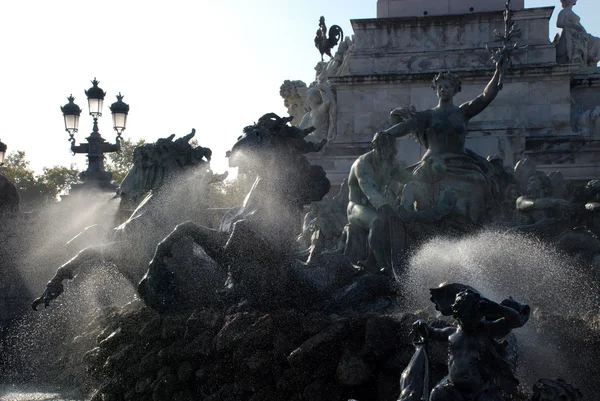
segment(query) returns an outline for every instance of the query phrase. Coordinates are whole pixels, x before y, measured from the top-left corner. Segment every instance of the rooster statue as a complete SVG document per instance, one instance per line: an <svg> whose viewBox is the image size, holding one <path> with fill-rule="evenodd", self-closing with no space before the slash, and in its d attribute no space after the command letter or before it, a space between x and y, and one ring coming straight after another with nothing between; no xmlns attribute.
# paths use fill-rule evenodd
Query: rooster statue
<svg viewBox="0 0 600 401"><path fill-rule="evenodd" d="M321 55L321 61L323 61L323 55L326 54L331 58L333 57L331 53L331 49L336 46L341 39L343 39L343 32L340 26L336 25L332 25L329 29L329 33L326 25L324 16L321 16L319 22L319 28L316 33L316 36L314 40L316 48L318 49Z"/></svg>

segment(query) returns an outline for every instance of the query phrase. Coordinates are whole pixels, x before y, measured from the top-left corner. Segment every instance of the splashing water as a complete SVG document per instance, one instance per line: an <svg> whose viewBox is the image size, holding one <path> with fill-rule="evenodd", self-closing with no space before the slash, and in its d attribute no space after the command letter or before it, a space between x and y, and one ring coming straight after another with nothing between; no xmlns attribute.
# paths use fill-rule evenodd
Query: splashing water
<svg viewBox="0 0 600 401"><path fill-rule="evenodd" d="M436 238L426 243L412 255L405 284L410 306L420 308L431 307L428 289L437 287L444 282L457 282L473 286L489 298L499 301L509 296L536 307L562 314L575 314L591 310L598 305L598 289L588 272L577 266L569 259L540 241L522 236L490 231L486 231L471 237L458 239L446 238Z"/></svg>
<svg viewBox="0 0 600 401"><path fill-rule="evenodd" d="M84 396L75 390L71 390L67 391L59 388L38 388L27 386L15 387L17 386L4 386L0 385L0 399L8 401L80 401L84 400Z"/></svg>
<svg viewBox="0 0 600 401"><path fill-rule="evenodd" d="M9 331L7 341L9 352L5 359L4 381L11 383L60 384L71 383L78 386L77 381L85 378L82 372L75 372L69 365L69 359L81 359L84 353L93 347L85 337L94 338L96 333L89 333L88 324L114 306L120 307L136 299L135 287L112 267L97 265L85 269L71 282L67 282L65 293L47 308L37 312L31 311L25 314Z"/></svg>
<svg viewBox="0 0 600 401"><path fill-rule="evenodd" d="M529 304L536 312L525 326L514 331L519 345L519 365L517 375L525 388L531 389L531 385L539 378L561 377L577 385L589 396L598 390L591 387L596 380L589 373L590 364L582 355L595 352L585 346L583 322L590 313L598 314L599 296L597 281L585 267L577 266L573 260L538 240L522 236L491 231L485 231L466 238L435 238L424 244L411 255L406 278L403 282L405 299L409 309L433 310L433 304L429 299L429 288L434 288L445 282L459 282L474 287L486 297L498 302L510 296L521 302ZM543 312L551 313L554 317L544 320Z"/></svg>
<svg viewBox="0 0 600 401"><path fill-rule="evenodd" d="M16 256L10 283L22 282L25 291L20 296L24 305L18 304L19 312L13 320L3 341L0 357L0 383L8 385L0 389L0 399L65 399L51 394L58 385L73 388L79 387L86 376L85 372L76 371L83 354L95 346L96 328L107 326L97 322L112 315L116 309L137 299L136 284L130 282L117 270L129 267L125 265L116 267L100 263L81 267L74 280L65 282L65 292L46 309L36 312L30 311L29 303L43 291L45 283L54 273L57 267L71 258L79 249L68 249L66 242L88 225L100 222L102 226L97 235L85 239L91 243L101 243L106 241L113 226L120 201L111 194L101 194L95 198L74 196L65 201L45 207L27 219L27 225L18 232L21 242L11 249ZM135 233L149 249L148 255L140 260L140 266L147 266L155 246L178 223L188 220L202 220L207 196L205 180L200 179L199 172L191 170L173 179L169 189L155 206L157 210L154 216L160 220L152 232L139 232Z"/></svg>

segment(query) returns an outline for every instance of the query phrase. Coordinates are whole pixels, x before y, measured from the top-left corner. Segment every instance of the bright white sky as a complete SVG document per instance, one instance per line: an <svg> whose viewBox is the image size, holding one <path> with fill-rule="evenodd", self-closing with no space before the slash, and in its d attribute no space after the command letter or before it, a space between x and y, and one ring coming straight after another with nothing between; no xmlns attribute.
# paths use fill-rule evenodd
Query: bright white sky
<svg viewBox="0 0 600 401"><path fill-rule="evenodd" d="M328 25L339 24L347 37L352 34L350 19L376 17L376 0L172 0L168 2L152 0L103 0L98 2L75 0L5 1L0 9L0 53L2 57L0 80L0 139L8 145L8 151L24 150L34 169L39 173L44 166L76 164L85 170L86 156L71 154L60 108L72 92L83 111L76 140L81 144L91 131L92 119L87 113L87 100L83 91L91 86L90 81L96 76L106 93L104 116L99 120L100 131L105 139L114 142L115 135L108 106L116 100L115 95L120 91L131 108L124 137L152 141L174 133L180 137L196 127L198 143L213 150L213 169L220 172L226 169L225 151L229 149L244 127L268 112L287 114L278 90L284 79L302 79L308 84L314 79L314 67L321 58L313 43L319 17L324 14ZM596 0L582 1L574 8L590 33L600 36L600 6ZM557 6L551 22L551 38L556 33L555 20L560 7L559 0L526 0L526 7Z"/></svg>

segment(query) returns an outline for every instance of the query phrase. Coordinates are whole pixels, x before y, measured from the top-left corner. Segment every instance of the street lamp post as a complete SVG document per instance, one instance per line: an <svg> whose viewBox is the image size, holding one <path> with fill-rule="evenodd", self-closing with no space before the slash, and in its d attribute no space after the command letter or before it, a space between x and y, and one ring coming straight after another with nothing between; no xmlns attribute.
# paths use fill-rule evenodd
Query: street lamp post
<svg viewBox="0 0 600 401"><path fill-rule="evenodd" d="M113 125L117 135L115 144L108 143L100 134L98 127L98 118L102 116L103 101L106 94L98 85L99 83L95 78L92 82L92 87L85 91L88 101L89 114L93 117L93 129L91 134L86 138L87 142L76 146L74 135L78 132L79 118L82 109L74 103L74 99L72 95L68 97L69 103L61 107L64 116L65 130L70 134L71 149L73 153L87 154L88 160L88 169L80 173L80 177L84 182L84 186L112 190L116 188L110 182L112 174L104 169L104 154L120 151L121 136L126 127L126 123L129 106L122 101L123 97L119 92L116 102L109 106L113 117Z"/></svg>

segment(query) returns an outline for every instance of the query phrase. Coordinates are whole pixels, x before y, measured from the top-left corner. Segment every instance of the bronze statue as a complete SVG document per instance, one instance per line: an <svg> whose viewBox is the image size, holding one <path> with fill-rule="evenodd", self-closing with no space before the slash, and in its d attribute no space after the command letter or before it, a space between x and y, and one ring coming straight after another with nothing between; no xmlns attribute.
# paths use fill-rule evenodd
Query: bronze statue
<svg viewBox="0 0 600 401"><path fill-rule="evenodd" d="M600 59L600 38L594 36L587 32L580 22L580 18L573 10L573 6L576 5L577 0L561 0L562 9L559 13L557 19L557 27L563 29L558 42L556 46L557 62L561 64L565 63L578 64L585 67L595 67Z"/></svg>
<svg viewBox="0 0 600 401"><path fill-rule="evenodd" d="M372 150L358 158L352 165L348 180L349 190L349 199L347 213L350 226L368 233L369 257L367 265L376 265L380 268L389 272L392 268L391 251L392 244L401 244L404 240L403 227L399 222L400 216L395 204L400 195L401 188L397 185L412 181L412 176L401 168L395 157L397 153L394 136L384 133L376 133L372 140ZM395 240L390 237L400 237ZM393 229L390 224L394 225Z"/></svg>
<svg viewBox="0 0 600 401"><path fill-rule="evenodd" d="M552 184L550 178L537 170L530 178L527 186L526 195L518 197L515 203L516 209L513 221L513 227L510 232L535 234L547 240L556 241L564 234L576 226L585 213L584 202L580 201L574 202L553 197Z"/></svg>
<svg viewBox="0 0 600 401"><path fill-rule="evenodd" d="M400 208L408 212L408 219L404 219L406 223L407 238L406 247L412 247L438 234L445 233L451 233L461 234L469 232L475 227L466 219L456 213L457 195L456 191L444 182L446 167L443 160L435 156L428 156L413 175L415 179L404 186L402 193Z"/></svg>
<svg viewBox="0 0 600 401"><path fill-rule="evenodd" d="M427 149L421 162L413 167L418 168L428 156L437 156L443 160L447 169L444 181L454 189L458 195L457 210L469 219L472 223L479 224L489 220L491 211L498 206L494 194L499 192L495 183L493 166L484 158L465 148L468 122L484 110L498 94L500 89L500 77L504 69L505 58L501 55L496 62L496 70L493 77L481 95L470 101L458 106L454 104L454 97L461 89L460 79L454 74L449 72L437 74L432 83L432 88L436 91L439 101L437 107L419 112L409 109L395 109L391 114L392 127L383 131L396 137L401 137L411 134L415 136L420 144Z"/></svg>
<svg viewBox="0 0 600 401"><path fill-rule="evenodd" d="M515 225L527 225L534 224L540 221L553 216L548 214L548 210L555 206L564 205L568 206L569 202L562 199L556 199L552 197L553 192L551 180L543 172L537 171L529 178L527 185L525 195L518 197L515 204L517 211L514 218Z"/></svg>
<svg viewBox="0 0 600 401"><path fill-rule="evenodd" d="M159 139L154 143L145 144L134 149L134 163L120 186L121 205L126 211L129 204L135 207L126 221L99 239L95 234L89 239L89 227L70 241L79 251L73 258L59 267L56 273L47 284L44 293L32 303L33 310L42 305L46 306L64 292L63 281L73 279L83 267L90 263L100 264L107 261L135 285L142 277L147 269L148 262L152 257L157 243L167 235L177 224L189 219L197 220L202 218L205 209L206 191L211 183L219 182L225 179L228 174L214 174L210 167L211 150L207 148L192 146L189 142L195 134L195 129L189 134L173 141L175 135ZM201 190L203 197L197 197L195 191ZM190 202L193 199L200 199L201 203Z"/></svg>
<svg viewBox="0 0 600 401"><path fill-rule="evenodd" d="M540 379L533 385L533 395L530 401L577 401L583 398L582 392L576 387L562 379Z"/></svg>
<svg viewBox="0 0 600 401"><path fill-rule="evenodd" d="M280 117L272 112L261 117L256 124L244 128L244 133L227 154L230 167L237 167L242 171L251 172L257 179L246 199L243 208L238 210L224 218L223 230L229 230L235 221L248 214L252 215L255 222L263 221L266 225L259 231L264 235L272 231L273 239L291 241L300 228L301 215L304 205L321 200L329 191L330 183L323 168L309 163L305 154L320 151L328 141L324 139L318 143L306 141L305 138L314 131L314 127L303 129L288 125L293 117ZM283 218L289 218L288 224L283 223Z"/></svg>
<svg viewBox="0 0 600 401"><path fill-rule="evenodd" d="M600 209L600 180L591 180L585 185L574 190L572 198L568 200L550 197L551 193L548 189L550 179L541 172L537 172L530 179L527 196L521 196L516 201L517 212L514 226L508 231L513 233L532 234L552 243L561 251L586 264L597 264L600 260Z"/></svg>
<svg viewBox="0 0 600 401"><path fill-rule="evenodd" d="M10 214L14 214L19 212L20 196L18 192L17 187L9 178L1 174L0 175L0 216L6 213Z"/></svg>
<svg viewBox="0 0 600 401"><path fill-rule="evenodd" d="M411 212L418 212L410 214L415 220L434 225L447 216L454 208L456 204L457 198L456 192L449 186L445 184L443 180L446 172L446 166L442 159L434 156L428 156L415 172L413 176L417 179L410 182L405 185L402 192L401 205L403 208Z"/></svg>
<svg viewBox="0 0 600 401"><path fill-rule="evenodd" d="M572 212L570 216L570 229L563 233L557 240L557 244L560 249L567 253L578 257L587 263L591 262L597 266L600 261L600 180L591 180L581 188L577 189L573 197L570 201L571 204L569 208Z"/></svg>
<svg viewBox="0 0 600 401"><path fill-rule="evenodd" d="M242 206L231 209L224 217L219 230L214 230L190 221L180 224L156 246L156 250L146 274L138 286L138 292L146 304L160 311L174 310L195 296L191 293L185 294L183 286L173 285L171 281L181 275L179 267L174 270L165 262L177 247L178 242L188 237L203 249L210 258L230 274L229 287L238 296L243 297L250 302L266 303L279 301L292 295L286 290L286 274L291 274L296 260L295 234L299 231L304 206L321 200L329 191L330 183L322 167L310 164L305 154L320 151L327 141L316 143L305 141L306 136L314 129L301 129L288 124L294 117L280 117L274 113L266 113L254 124L244 128L243 133L227 154L230 167L236 167L255 174L256 179ZM278 285L273 285L272 276L278 276Z"/></svg>
<svg viewBox="0 0 600 401"><path fill-rule="evenodd" d="M427 330L424 326L420 326L421 333L413 329L412 333L413 337L413 344L415 348L415 352L406 368L403 372L400 379L400 393L398 401L419 401L428 400L429 384L429 359L427 354L428 343L429 339Z"/></svg>
<svg viewBox="0 0 600 401"><path fill-rule="evenodd" d="M196 130L192 129L191 133L175 140L173 134L166 138L160 138L154 143L147 143L135 148L133 155L133 165L121 183L117 191L121 199L120 208L131 212L150 191L156 192L166 183L176 178L183 170L192 169L203 164L209 168L212 154L212 150L200 146L194 147L189 142L195 136Z"/></svg>
<svg viewBox="0 0 600 401"><path fill-rule="evenodd" d="M316 33L314 41L316 47L319 51L321 55L321 61L323 61L323 55L326 54L331 58L333 58L331 51L338 43L343 37L343 32L341 28L337 25L332 25L328 30L326 25L324 16L321 16L319 22L319 28Z"/></svg>
<svg viewBox="0 0 600 401"><path fill-rule="evenodd" d="M424 320L418 320L413 326L416 333L426 333L426 337L435 340L449 342L448 375L431 391L430 401L472 400L477 401L502 401L500 391L513 391L519 383L513 375L506 359L507 353L505 339L512 330L523 326L529 318L530 308L510 298L504 300L499 304L483 297L479 292L468 286L460 284L446 284L431 290L432 300L436 305L436 309L446 316L453 316L458 323L457 327L436 328L429 326Z"/></svg>
<svg viewBox="0 0 600 401"><path fill-rule="evenodd" d="M306 249L313 245L317 240L321 242L323 248L328 249L343 249L345 245L341 238L345 227L348 223L346 210L348 202L349 191L347 179L344 179L340 186L340 190L338 194L332 197L327 196L320 201L311 203L309 212L305 216L303 221L302 232L298 237L297 241L302 248Z"/></svg>

